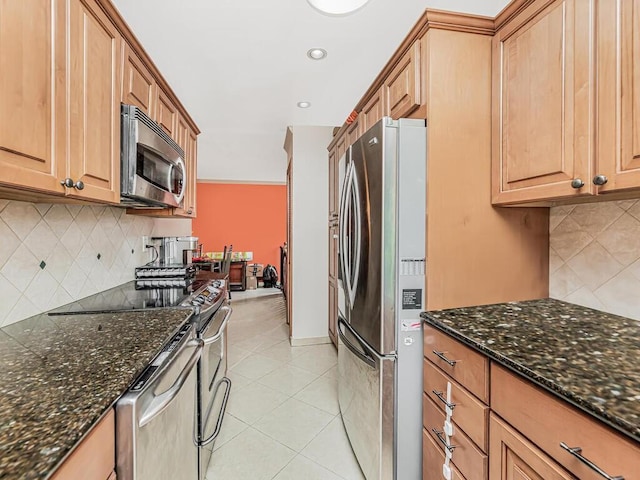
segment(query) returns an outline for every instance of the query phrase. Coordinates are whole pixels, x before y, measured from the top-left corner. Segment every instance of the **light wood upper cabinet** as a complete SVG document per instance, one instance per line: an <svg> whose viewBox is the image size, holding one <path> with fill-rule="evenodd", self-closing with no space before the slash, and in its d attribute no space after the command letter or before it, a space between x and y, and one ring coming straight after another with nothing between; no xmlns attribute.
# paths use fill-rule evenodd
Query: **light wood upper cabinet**
<svg viewBox="0 0 640 480"><path fill-rule="evenodd" d="M386 109L391 117L395 119L407 116L417 108L421 102L421 84L420 77L421 69L420 46L421 41L416 41L398 63L391 72L384 82L384 97L387 103Z"/></svg>
<svg viewBox="0 0 640 480"><path fill-rule="evenodd" d="M174 140L178 141L178 133L177 129L178 119L178 115L177 108L168 96L159 86L157 90L158 94L157 99L156 120L165 132L171 136Z"/></svg>
<svg viewBox="0 0 640 480"><path fill-rule="evenodd" d="M384 86L377 91L365 105L359 115L361 133L365 132L378 121L388 113L385 107L384 94Z"/></svg>
<svg viewBox="0 0 640 480"><path fill-rule="evenodd" d="M123 103L137 106L139 108L151 118L155 120L155 113L154 109L155 105L156 90L156 83L152 74L138 56L126 42L123 42L124 60L122 100Z"/></svg>
<svg viewBox="0 0 640 480"><path fill-rule="evenodd" d="M185 188L185 193L181 208L176 208L174 214L177 216L194 218L196 215L196 199L197 167L197 135L191 131L181 117L178 122L178 144L185 150L185 164L187 175L187 180Z"/></svg>
<svg viewBox="0 0 640 480"><path fill-rule="evenodd" d="M120 187L120 107L121 37L115 26L94 0L71 0L69 16L70 64L69 68L70 114L69 134L70 138L68 176L76 182L77 187L67 189L70 196L119 203ZM79 181L84 183L84 189L79 188Z"/></svg>
<svg viewBox="0 0 640 480"><path fill-rule="evenodd" d="M0 183L13 187L24 187L64 194L64 189L59 181L65 172L66 158L65 135L66 131L65 44L66 1L21 0L0 2L0 75L0 173Z"/></svg>
<svg viewBox="0 0 640 480"><path fill-rule="evenodd" d="M360 126L360 120L358 116L347 128L347 146L350 146L354 144L356 140L360 137L361 133Z"/></svg>
<svg viewBox="0 0 640 480"><path fill-rule="evenodd" d="M339 195L338 188L337 165L338 160L337 155L337 149L333 148L329 153L328 159L329 163L328 175L329 181L329 222L338 217L338 199Z"/></svg>
<svg viewBox="0 0 640 480"><path fill-rule="evenodd" d="M512 203L572 196L592 193L593 186L591 182L594 157L594 94L593 64L594 60L594 0L540 0L532 3L498 31L493 40L493 178L492 195L494 203ZM578 187L578 179L585 183L583 187Z"/></svg>
<svg viewBox="0 0 640 480"><path fill-rule="evenodd" d="M598 85L598 164L594 174L607 176L607 183L599 188L599 192L604 193L615 190L640 187L640 0L599 0L598 5L598 49L597 53L598 63L597 71Z"/></svg>

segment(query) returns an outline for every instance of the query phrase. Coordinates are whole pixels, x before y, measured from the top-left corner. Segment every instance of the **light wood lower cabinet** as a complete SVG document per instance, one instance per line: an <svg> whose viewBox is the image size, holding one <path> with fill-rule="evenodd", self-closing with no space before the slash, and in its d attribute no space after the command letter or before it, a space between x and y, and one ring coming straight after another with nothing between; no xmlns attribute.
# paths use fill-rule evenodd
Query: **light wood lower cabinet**
<svg viewBox="0 0 640 480"><path fill-rule="evenodd" d="M566 472L549 457L515 430L493 413L490 418L490 436L491 440L490 455L490 480L571 480L575 478Z"/></svg>
<svg viewBox="0 0 640 480"><path fill-rule="evenodd" d="M426 429L423 429L423 480L439 480L443 478L442 473L442 467L445 462L445 455L442 449L442 446L436 443L431 436L427 433ZM452 471L452 480L466 480L459 471L453 464L449 464Z"/></svg>
<svg viewBox="0 0 640 480"><path fill-rule="evenodd" d="M107 415L95 426L51 477L51 480L115 480L115 416L112 408Z"/></svg>

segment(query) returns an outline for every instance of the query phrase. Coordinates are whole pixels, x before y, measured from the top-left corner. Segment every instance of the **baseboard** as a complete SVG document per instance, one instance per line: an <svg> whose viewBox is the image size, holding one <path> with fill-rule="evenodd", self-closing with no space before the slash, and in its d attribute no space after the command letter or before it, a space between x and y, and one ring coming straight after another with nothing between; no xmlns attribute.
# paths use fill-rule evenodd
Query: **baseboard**
<svg viewBox="0 0 640 480"><path fill-rule="evenodd" d="M290 342L292 347L302 346L306 346L326 344L331 343L330 337L328 335L323 337L296 338L290 338Z"/></svg>

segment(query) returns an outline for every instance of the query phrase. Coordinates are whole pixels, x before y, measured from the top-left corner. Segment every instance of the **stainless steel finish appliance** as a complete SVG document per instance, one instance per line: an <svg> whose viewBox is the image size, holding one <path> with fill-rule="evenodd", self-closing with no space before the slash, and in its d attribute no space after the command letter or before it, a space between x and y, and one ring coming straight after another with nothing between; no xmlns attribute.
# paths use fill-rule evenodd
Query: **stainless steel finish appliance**
<svg viewBox="0 0 640 480"><path fill-rule="evenodd" d="M142 375L116 403L116 473L120 480L155 480L196 479L198 474L198 448L195 436L197 421L197 412L194 397L197 382L196 365L202 353L204 342L196 337L196 332L193 323L183 326Z"/></svg>
<svg viewBox="0 0 640 480"><path fill-rule="evenodd" d="M123 104L121 108L121 203L134 207L146 207L153 206L161 208L169 206L178 207L182 202L187 181L183 149L152 120L137 107Z"/></svg>
<svg viewBox="0 0 640 480"><path fill-rule="evenodd" d="M162 265L165 264L191 264L193 256L198 250L198 237L191 236L175 237L152 237L152 240L159 243L159 254L158 263Z"/></svg>
<svg viewBox="0 0 640 480"><path fill-rule="evenodd" d="M339 403L343 422L356 457L367 480L417 480L422 478L422 335L419 314L424 304L425 290L426 127L423 120L393 120L385 116L360 138L339 162L341 190L339 217L339 244L338 381Z"/></svg>

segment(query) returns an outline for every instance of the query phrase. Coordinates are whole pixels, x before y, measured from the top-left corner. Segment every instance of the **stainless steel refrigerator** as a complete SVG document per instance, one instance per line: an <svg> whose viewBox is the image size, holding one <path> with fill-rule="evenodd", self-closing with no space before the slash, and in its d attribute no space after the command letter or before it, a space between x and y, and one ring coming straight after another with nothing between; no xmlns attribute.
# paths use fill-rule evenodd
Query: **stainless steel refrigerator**
<svg viewBox="0 0 640 480"><path fill-rule="evenodd" d="M393 120L385 116L362 136L339 162L340 203L339 218L338 342L339 404L344 425L356 457L367 480L417 480L422 478L422 372L423 350L421 323L419 317L425 298L426 153L427 131L423 120Z"/></svg>

